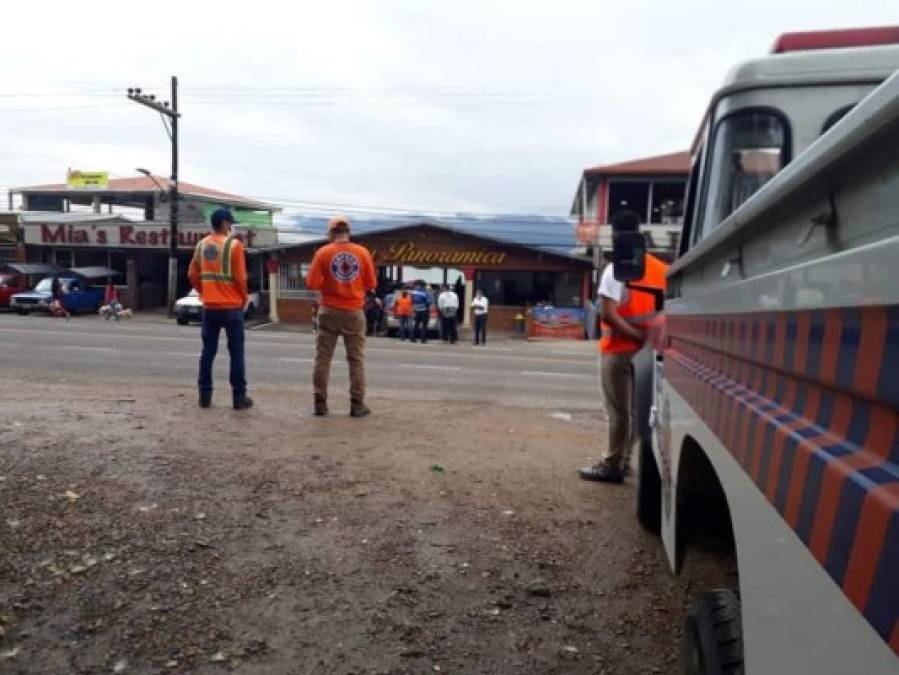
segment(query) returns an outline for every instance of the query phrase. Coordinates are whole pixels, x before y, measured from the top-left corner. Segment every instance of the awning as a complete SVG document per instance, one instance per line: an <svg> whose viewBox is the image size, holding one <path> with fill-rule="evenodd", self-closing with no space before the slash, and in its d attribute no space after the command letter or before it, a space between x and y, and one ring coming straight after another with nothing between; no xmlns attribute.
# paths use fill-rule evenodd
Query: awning
<svg viewBox="0 0 899 675"><path fill-rule="evenodd" d="M57 274L63 272L62 268L55 265L42 263L6 263L0 266L0 267L11 270L16 273L24 275L48 275Z"/></svg>
<svg viewBox="0 0 899 675"><path fill-rule="evenodd" d="M84 278L92 279L110 277L120 276L120 273L107 267L97 266L92 267L82 267L70 268L69 271Z"/></svg>

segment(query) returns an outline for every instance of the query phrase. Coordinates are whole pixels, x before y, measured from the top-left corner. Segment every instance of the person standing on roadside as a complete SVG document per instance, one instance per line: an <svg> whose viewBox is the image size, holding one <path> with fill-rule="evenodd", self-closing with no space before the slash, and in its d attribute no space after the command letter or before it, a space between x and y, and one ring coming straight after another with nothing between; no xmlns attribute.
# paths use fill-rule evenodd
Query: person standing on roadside
<svg viewBox="0 0 899 675"><path fill-rule="evenodd" d="M409 293L406 289L402 289L395 297L393 307L393 311L398 323L398 331L401 341L406 341L411 335L411 326L413 311L413 306L412 299Z"/></svg>
<svg viewBox="0 0 899 675"><path fill-rule="evenodd" d="M633 358L643 346L646 340L648 322L657 309L654 294L637 290L614 278L614 265L608 264L603 271L598 292L599 296L602 324L602 336L600 342L602 391L608 422L608 443L599 464L581 469L579 473L583 479L611 483L621 483L629 469L631 451L637 440L637 425L634 394L634 379ZM645 272L643 278L633 283L634 287L653 288L665 291L667 265L647 252L645 259ZM633 211L626 210L618 213L612 219L613 234L639 231L639 216Z"/></svg>
<svg viewBox="0 0 899 675"><path fill-rule="evenodd" d="M455 344L458 338L457 331L457 315L459 307L459 298L452 290L446 284L438 297L438 308L442 330L442 340L451 344Z"/></svg>
<svg viewBox="0 0 899 675"><path fill-rule="evenodd" d="M51 315L56 316L65 316L66 320L70 320L70 313L66 308L64 304L64 295L61 283L59 277L54 276L51 282Z"/></svg>
<svg viewBox="0 0 899 675"><path fill-rule="evenodd" d="M203 344L199 367L198 385L200 408L211 407L213 390L212 369L218 346L220 332L224 328L230 359L229 379L232 390L232 405L235 410L250 409L254 401L246 394L244 313L248 297L246 262L244 246L239 239L230 236L235 220L229 209L220 208L213 213L211 219L212 233L201 240L196 247L190 265L188 274L191 285L197 292L203 304L201 335Z"/></svg>
<svg viewBox="0 0 899 675"><path fill-rule="evenodd" d="M411 294L412 298L414 322L412 337L412 342L416 342L419 337L424 345L427 343L427 338L430 315L430 309L433 303L433 299L423 283L419 283L415 289Z"/></svg>
<svg viewBox="0 0 899 675"><path fill-rule="evenodd" d="M487 321L489 309L489 301L480 289L478 290L475 297L471 303L471 307L474 315L475 330L474 345L486 346L487 325Z"/></svg>
<svg viewBox="0 0 899 675"><path fill-rule="evenodd" d="M317 416L328 415L328 383L332 358L338 339L343 338L349 367L351 408L351 417L365 417L371 412L365 402L365 383L364 354L366 323L364 309L366 292L377 288L377 278L372 257L367 248L350 242L350 223L345 217L337 216L329 221L328 230L329 243L316 251L306 279L307 288L321 292L313 381L314 389L314 411Z"/></svg>

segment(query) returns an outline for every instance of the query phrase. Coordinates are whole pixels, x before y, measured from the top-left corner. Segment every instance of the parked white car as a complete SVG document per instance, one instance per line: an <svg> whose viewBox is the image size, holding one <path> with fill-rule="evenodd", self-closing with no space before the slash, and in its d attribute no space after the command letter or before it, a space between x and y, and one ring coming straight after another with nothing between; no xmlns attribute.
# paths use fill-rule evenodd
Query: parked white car
<svg viewBox="0 0 899 675"><path fill-rule="evenodd" d="M203 309L201 300L196 290L192 289L187 295L181 298L176 301L174 311L177 323L180 325L186 325L192 320L201 322ZM245 309L245 318L252 318L258 309L259 305L259 292L251 292L248 296L248 300Z"/></svg>

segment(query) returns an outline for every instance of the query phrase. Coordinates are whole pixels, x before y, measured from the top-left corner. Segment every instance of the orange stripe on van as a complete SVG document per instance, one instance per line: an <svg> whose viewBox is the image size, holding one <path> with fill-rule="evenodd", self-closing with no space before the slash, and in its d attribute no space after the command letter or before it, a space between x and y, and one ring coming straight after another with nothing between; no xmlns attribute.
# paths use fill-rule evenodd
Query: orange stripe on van
<svg viewBox="0 0 899 675"><path fill-rule="evenodd" d="M855 535L843 587L844 592L855 606L864 611L877 570L890 521L895 511L899 510L899 483L892 483L877 487L866 494Z"/></svg>
<svg viewBox="0 0 899 675"><path fill-rule="evenodd" d="M865 308L862 317L860 342L854 370L853 388L865 396L872 398L876 398L881 365L881 360L871 356L883 354L885 344L887 328L887 315L884 307Z"/></svg>
<svg viewBox="0 0 899 675"><path fill-rule="evenodd" d="M840 310L829 309L824 312L825 324L818 380L823 383L832 385L836 383L836 376L842 328L842 314Z"/></svg>

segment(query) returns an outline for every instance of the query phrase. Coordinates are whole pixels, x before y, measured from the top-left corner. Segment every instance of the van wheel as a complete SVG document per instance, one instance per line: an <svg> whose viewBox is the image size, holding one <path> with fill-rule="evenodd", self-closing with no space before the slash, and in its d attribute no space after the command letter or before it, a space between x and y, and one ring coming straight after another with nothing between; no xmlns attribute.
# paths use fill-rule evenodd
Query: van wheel
<svg viewBox="0 0 899 675"><path fill-rule="evenodd" d="M731 590L723 589L701 594L696 600L686 617L681 646L681 672L685 675L740 675L744 673L743 647L740 603L736 593Z"/></svg>
<svg viewBox="0 0 899 675"><path fill-rule="evenodd" d="M641 439L637 481L637 520L648 531L658 535L661 531L662 491L661 479L655 459L652 452L651 441Z"/></svg>
<svg viewBox="0 0 899 675"><path fill-rule="evenodd" d="M176 320L178 325L185 326L183 325L188 325L189 321L189 319L185 317L177 317Z"/></svg>

